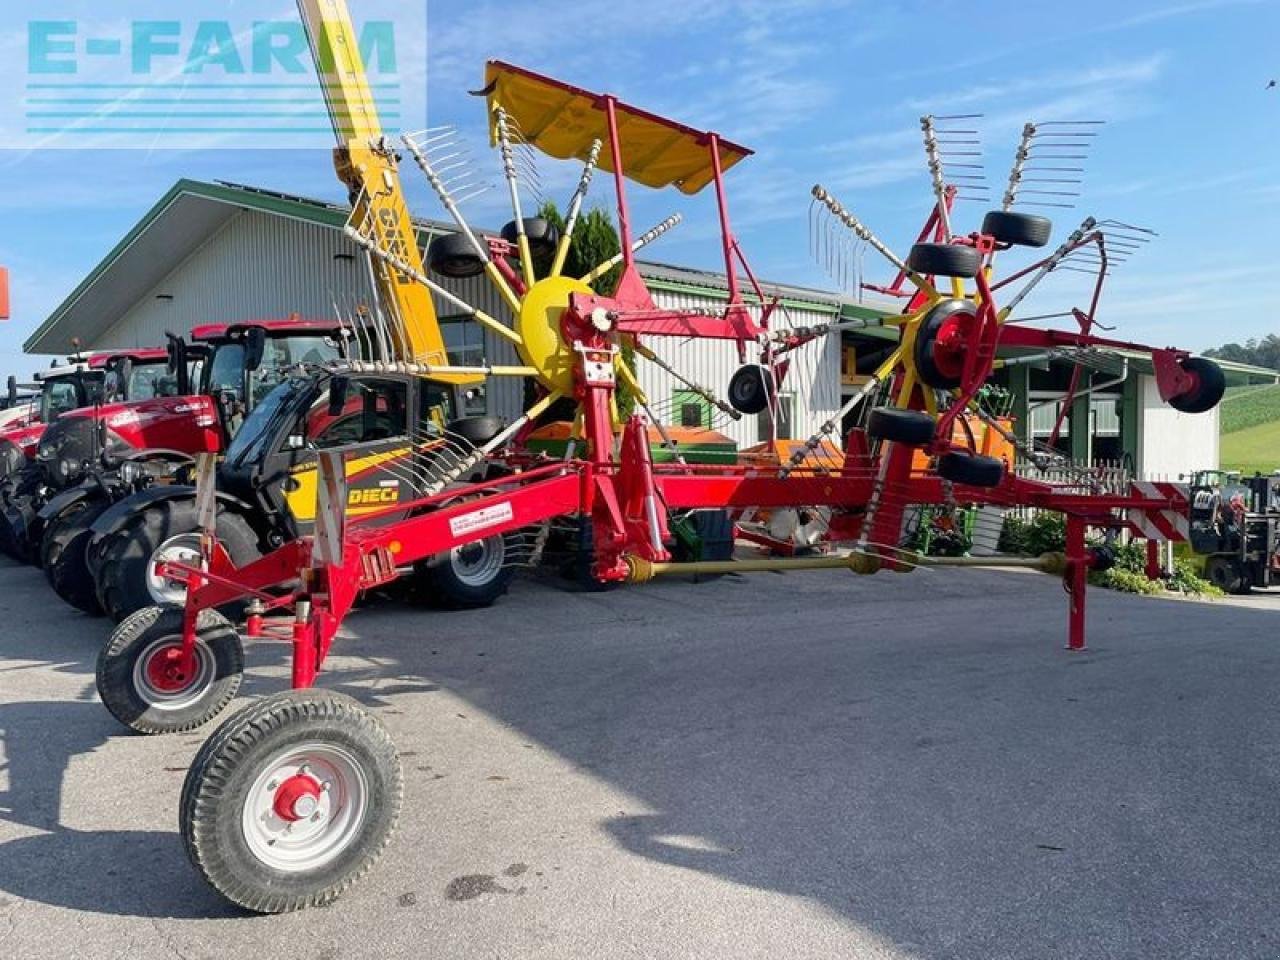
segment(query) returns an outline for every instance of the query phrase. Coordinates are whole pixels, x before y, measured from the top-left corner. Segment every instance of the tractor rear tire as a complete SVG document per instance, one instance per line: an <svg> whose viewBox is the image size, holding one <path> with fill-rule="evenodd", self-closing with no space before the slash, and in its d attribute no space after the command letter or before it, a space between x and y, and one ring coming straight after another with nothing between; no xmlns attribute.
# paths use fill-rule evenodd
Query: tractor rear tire
<svg viewBox="0 0 1280 960"><path fill-rule="evenodd" d="M1205 565L1205 577L1214 585L1226 593L1236 595L1243 595L1251 593L1251 583L1248 574L1236 558L1218 555L1209 557Z"/></svg>
<svg viewBox="0 0 1280 960"><path fill-rule="evenodd" d="M37 512L33 496L24 494L19 494L10 498L4 507L3 514L0 520L4 527L3 540L11 557L23 563L35 565L38 561L38 545L31 542L30 532Z"/></svg>
<svg viewBox="0 0 1280 960"><path fill-rule="evenodd" d="M395 743L380 722L348 696L322 689L298 689L270 695L230 717L199 750L185 778L180 801L179 825L187 855L197 870L220 895L245 910L269 915L331 903L373 867L394 834L403 800L403 778Z"/></svg>
<svg viewBox="0 0 1280 960"><path fill-rule="evenodd" d="M981 232L1000 243L1037 248L1045 246L1049 242L1052 232L1052 221L1046 217L1015 212L997 210L988 212L985 216L982 225Z"/></svg>
<svg viewBox="0 0 1280 960"><path fill-rule="evenodd" d="M86 550L92 535L91 525L110 505L105 501L79 501L48 524L42 542L42 551L46 576L55 593L72 606L92 616L100 616L103 610L98 602L94 582L87 563Z"/></svg>
<svg viewBox="0 0 1280 960"><path fill-rule="evenodd" d="M1185 393L1170 398L1169 405L1182 413L1197 414L1211 410L1219 404L1225 391L1226 384L1225 377L1220 366L1210 359L1199 357L1189 357L1180 363L1183 370L1193 375L1195 382L1191 389Z"/></svg>
<svg viewBox="0 0 1280 960"><path fill-rule="evenodd" d="M953 451L942 455L938 459L936 471L939 476L954 483L978 487L996 487L1003 481L1005 474L1005 466L1003 461L992 457L964 452Z"/></svg>
<svg viewBox="0 0 1280 960"><path fill-rule="evenodd" d="M491 606L507 593L515 573L512 558L518 546L518 539L514 533L496 535L452 549L445 555L431 558L415 565L415 587L412 596L428 606L452 610L477 609Z"/></svg>
<svg viewBox="0 0 1280 960"><path fill-rule="evenodd" d="M772 373L765 367L758 364L748 364L739 368L732 377L728 389L728 402L738 411L745 414L758 414L768 407L775 388Z"/></svg>
<svg viewBox="0 0 1280 960"><path fill-rule="evenodd" d="M184 614L182 607L152 607L139 610L118 625L99 655L96 667L96 687L102 702L116 719L133 731L145 734L179 733L197 728L221 712L237 693L244 675L243 648L238 633L227 619L215 610L201 610L197 620L196 674L189 676L180 674L171 660L181 643Z"/></svg>
<svg viewBox="0 0 1280 960"><path fill-rule="evenodd" d="M974 247L955 244L937 243L918 243L913 245L906 262L909 268L916 273L924 275L970 279L975 277L981 267L982 257Z"/></svg>
<svg viewBox="0 0 1280 960"><path fill-rule="evenodd" d="M912 446L924 446L933 440L937 424L933 417L922 411L892 408L875 408L870 414L867 425L867 432L869 436L888 441L901 443Z"/></svg>
<svg viewBox="0 0 1280 960"><path fill-rule="evenodd" d="M431 242L428 252L429 267L434 272L446 277L457 279L465 279L479 276L485 271L485 261L478 255L467 237L463 234L452 234L438 237Z"/></svg>
<svg viewBox="0 0 1280 960"><path fill-rule="evenodd" d="M187 555L198 550L199 533L193 504L187 501L156 503L132 517L127 525L110 539L101 553L96 586L98 600L104 612L118 623L139 610L155 605L182 605L186 591L178 584L166 585L153 575L154 561L158 554ZM228 509L219 508L216 527L219 540L237 566L242 566L262 555L256 534L244 518ZM236 601L221 609L237 618L244 601Z"/></svg>

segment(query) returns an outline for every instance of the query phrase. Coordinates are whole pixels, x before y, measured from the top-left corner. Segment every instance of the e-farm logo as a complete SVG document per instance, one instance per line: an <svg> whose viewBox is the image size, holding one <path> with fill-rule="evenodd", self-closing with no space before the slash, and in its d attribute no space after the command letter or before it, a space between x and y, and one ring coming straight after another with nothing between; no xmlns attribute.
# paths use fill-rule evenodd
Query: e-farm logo
<svg viewBox="0 0 1280 960"><path fill-rule="evenodd" d="M425 125L425 3L396 0L351 0L355 44L365 68L367 97L351 84L342 67L350 57L327 40L330 32L313 23L314 48L295 5L277 0L187 0L181 17L172 17L173 3L140 2L127 5L142 15L126 20L71 16L71 12L94 9L84 0L56 0L41 5L40 16L25 22L26 72L8 71L13 100L0 125L6 145L54 147L227 148L315 147L332 143L335 123L346 132L374 120L388 135Z"/></svg>

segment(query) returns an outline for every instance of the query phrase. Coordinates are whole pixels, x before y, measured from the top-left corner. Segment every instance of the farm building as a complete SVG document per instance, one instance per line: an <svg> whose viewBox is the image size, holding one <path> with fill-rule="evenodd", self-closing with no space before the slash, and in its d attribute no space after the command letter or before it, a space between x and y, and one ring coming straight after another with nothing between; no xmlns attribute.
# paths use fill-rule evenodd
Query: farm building
<svg viewBox="0 0 1280 960"><path fill-rule="evenodd" d="M328 203L240 186L183 180L174 185L24 344L27 352L50 354L68 351L74 338L89 349L160 344L166 331L186 331L195 323L271 317L346 314L371 297L366 264L342 231L348 210ZM1069 369L1066 365L1012 366L1003 372L1019 432L1043 441L1051 438L1081 461L1121 461L1140 473L1171 476L1218 465L1218 412L1195 416L1180 414L1160 402L1148 360L1118 357L1111 368L1090 371L1094 393L1080 398L1057 425ZM828 338L820 349L807 349L790 371L781 401L781 433L804 438L837 413L894 333L880 328ZM717 274L646 262L640 267L660 307L713 310L725 299L725 279ZM654 337L651 347L684 376L722 395L739 362L735 346L722 342L687 343ZM828 292L770 282L767 292L782 299L781 325L811 326L842 318L875 317L896 309L890 305L851 304ZM514 363L511 347L441 301L436 304L454 362ZM649 362L638 370L657 415L675 424L708 425L711 411L679 383ZM471 410L514 418L522 410L523 384L511 378L494 378ZM506 308L483 279L444 282L462 298L502 319ZM715 426L744 446L768 437L769 424L753 417L715 419ZM1277 374L1238 364L1224 364L1231 382L1248 382ZM423 245L450 228L443 224L421 220L418 231Z"/></svg>

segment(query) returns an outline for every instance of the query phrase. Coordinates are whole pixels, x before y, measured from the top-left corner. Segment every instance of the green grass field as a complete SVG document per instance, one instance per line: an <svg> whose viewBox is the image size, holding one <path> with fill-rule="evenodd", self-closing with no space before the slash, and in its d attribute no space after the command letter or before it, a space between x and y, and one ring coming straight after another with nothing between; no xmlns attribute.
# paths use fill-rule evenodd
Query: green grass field
<svg viewBox="0 0 1280 960"><path fill-rule="evenodd" d="M1280 468L1280 385L1263 385L1234 388L1228 391L1221 404L1221 469L1238 470L1248 475L1256 472L1269 473Z"/></svg>
<svg viewBox="0 0 1280 960"><path fill-rule="evenodd" d="M1266 424L1280 421L1280 384L1233 388L1226 393L1221 404L1221 431L1224 436L1233 433Z"/></svg>

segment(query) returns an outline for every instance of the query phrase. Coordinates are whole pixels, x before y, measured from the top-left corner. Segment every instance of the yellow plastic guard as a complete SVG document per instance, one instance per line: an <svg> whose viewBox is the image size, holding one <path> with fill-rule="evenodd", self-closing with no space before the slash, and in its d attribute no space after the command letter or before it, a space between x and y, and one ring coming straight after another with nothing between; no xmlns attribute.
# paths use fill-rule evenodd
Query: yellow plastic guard
<svg viewBox="0 0 1280 960"><path fill-rule="evenodd" d="M498 142L492 107L497 104L516 121L526 141L554 158L586 160L595 139L605 144L598 161L599 168L613 172L603 94L596 94L500 61L487 62L484 92L490 104L491 142ZM674 186L685 194L695 194L713 181L713 166L708 144L709 134L619 102L616 109L624 172L629 179L654 189ZM752 154L751 150L720 138L721 168L725 171Z"/></svg>

